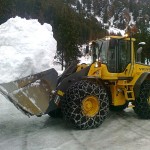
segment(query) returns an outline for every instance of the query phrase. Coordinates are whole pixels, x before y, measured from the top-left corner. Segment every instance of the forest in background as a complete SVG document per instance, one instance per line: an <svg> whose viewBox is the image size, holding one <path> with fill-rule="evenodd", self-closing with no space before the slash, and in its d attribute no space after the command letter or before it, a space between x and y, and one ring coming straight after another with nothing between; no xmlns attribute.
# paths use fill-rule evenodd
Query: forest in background
<svg viewBox="0 0 150 150"><path fill-rule="evenodd" d="M30 18L35 19L39 19L37 20L41 23L47 23L51 24L53 28L54 38L56 39L57 43L57 48L58 54L62 55L62 51L63 53L65 62L67 63L72 60L76 60L79 55L80 57L80 52L78 48L78 46L82 44L90 41L90 40L103 37L105 33L104 31L95 18L85 19L83 15L78 14L71 9L68 5L59 0L5 0L0 0L0 24L1 24L11 17L20 16L20 17L30 19Z"/></svg>
<svg viewBox="0 0 150 150"><path fill-rule="evenodd" d="M147 43L144 47L143 58L146 57L150 59L150 32L148 32L149 22L149 2L142 2L142 0L138 1L141 3L137 3L137 1L119 0L120 1L114 0L81 0L82 4L77 0L0 0L0 25L9 19L9 18L17 16L28 19L37 19L42 24L46 22L52 25L53 29L54 37L57 42L57 49L58 55L63 56L66 63L72 60L76 60L80 56L80 52L78 46L86 43L92 40L105 36L106 34L104 23L109 24L109 20L113 15L115 19L114 22L114 26L118 28L123 29L129 24L129 12L133 12L133 16L136 21L136 31L132 36L136 38L136 49L138 48L138 44L141 40ZM103 23L100 23L95 17L96 16L102 17Z"/></svg>

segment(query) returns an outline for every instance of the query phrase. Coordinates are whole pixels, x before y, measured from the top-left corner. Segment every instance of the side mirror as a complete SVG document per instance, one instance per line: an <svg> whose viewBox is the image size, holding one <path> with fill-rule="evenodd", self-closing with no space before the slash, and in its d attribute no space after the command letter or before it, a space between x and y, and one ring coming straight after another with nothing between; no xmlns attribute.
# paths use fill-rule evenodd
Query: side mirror
<svg viewBox="0 0 150 150"><path fill-rule="evenodd" d="M137 54L141 54L143 48L141 47L140 46L137 50Z"/></svg>
<svg viewBox="0 0 150 150"><path fill-rule="evenodd" d="M143 46L147 43L143 42L141 42L137 45L141 46L137 49L136 58L136 62L142 63L141 62L141 54L143 49L142 45Z"/></svg>
<svg viewBox="0 0 150 150"><path fill-rule="evenodd" d="M141 57L142 49L144 48L140 47L137 49L136 58L136 62L142 63L141 62Z"/></svg>

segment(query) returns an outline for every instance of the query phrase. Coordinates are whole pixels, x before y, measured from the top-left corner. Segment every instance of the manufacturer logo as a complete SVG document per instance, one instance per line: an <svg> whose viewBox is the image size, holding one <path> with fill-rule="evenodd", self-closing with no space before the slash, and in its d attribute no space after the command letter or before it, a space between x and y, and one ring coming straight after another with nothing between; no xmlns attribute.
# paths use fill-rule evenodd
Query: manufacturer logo
<svg viewBox="0 0 150 150"><path fill-rule="evenodd" d="M150 72L150 68L140 68L139 67L140 71Z"/></svg>

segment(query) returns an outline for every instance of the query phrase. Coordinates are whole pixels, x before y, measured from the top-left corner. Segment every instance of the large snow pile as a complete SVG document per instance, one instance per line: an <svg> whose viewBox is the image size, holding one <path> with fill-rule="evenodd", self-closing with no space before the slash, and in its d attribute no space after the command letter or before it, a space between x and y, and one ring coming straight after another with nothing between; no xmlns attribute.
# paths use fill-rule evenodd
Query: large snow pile
<svg viewBox="0 0 150 150"><path fill-rule="evenodd" d="M8 82L13 80L27 76L31 74L37 73L48 69L53 67L53 59L56 51L56 47L57 43L53 36L52 28L51 25L47 24L46 23L42 25L36 20L35 19L27 20L24 18L16 17L10 19L6 22L4 24L0 25L0 83L4 82Z"/></svg>

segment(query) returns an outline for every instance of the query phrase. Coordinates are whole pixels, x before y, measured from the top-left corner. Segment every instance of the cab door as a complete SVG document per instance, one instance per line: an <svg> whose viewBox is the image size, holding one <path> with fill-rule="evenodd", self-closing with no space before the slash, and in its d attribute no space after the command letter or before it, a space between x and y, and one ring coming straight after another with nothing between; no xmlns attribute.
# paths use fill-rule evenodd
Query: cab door
<svg viewBox="0 0 150 150"><path fill-rule="evenodd" d="M107 59L108 59L107 68L108 66L108 71L111 73L119 73L124 72L124 71L129 63L131 63L131 56L130 41L126 40L116 39L111 39L109 43L109 47Z"/></svg>

